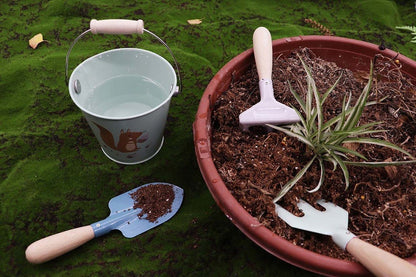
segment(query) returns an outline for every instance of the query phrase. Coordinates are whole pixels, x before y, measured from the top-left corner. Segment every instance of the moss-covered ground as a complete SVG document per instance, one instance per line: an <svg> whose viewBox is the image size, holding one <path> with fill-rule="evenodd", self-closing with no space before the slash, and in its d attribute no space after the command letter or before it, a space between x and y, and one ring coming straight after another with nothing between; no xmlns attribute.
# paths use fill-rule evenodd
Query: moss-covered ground
<svg viewBox="0 0 416 277"><path fill-rule="evenodd" d="M0 4L0 242L0 276L315 276L310 273L292 266L267 253L248 239L227 219L214 202L199 172L193 149L192 125L200 97L211 78L231 58L252 46L252 34L255 28L262 25L270 29L273 39L290 36L320 34L318 30L304 23L303 18L311 18L326 26L336 35L363 40L377 44L384 42L386 46L411 58L415 57L416 44L410 44L411 34L394 28L399 25L415 25L415 1L359 0L343 1L266 0L260 1L229 0L219 1L170 1L34 0L2 0ZM172 49L180 64L183 83L183 92L172 100L163 148L154 159L140 165L124 166L112 162L103 155L80 111L71 100L65 82L65 57L70 44L81 32L87 30L91 18L101 19L114 18L143 19L146 28L163 38ZM185 199L178 214L166 223L132 239L125 238L117 231L96 239L64 256L42 265L31 265L25 260L24 251L31 242L54 233L93 223L107 216L109 199L142 184L155 181L171 182L185 189ZM71 70L82 60L99 52L118 47L139 47L167 56L166 50L148 37L88 35L77 44L72 53L70 63ZM34 50L28 46L28 39L40 32L47 41ZM200 25L188 25L187 19L203 19Z"/></svg>

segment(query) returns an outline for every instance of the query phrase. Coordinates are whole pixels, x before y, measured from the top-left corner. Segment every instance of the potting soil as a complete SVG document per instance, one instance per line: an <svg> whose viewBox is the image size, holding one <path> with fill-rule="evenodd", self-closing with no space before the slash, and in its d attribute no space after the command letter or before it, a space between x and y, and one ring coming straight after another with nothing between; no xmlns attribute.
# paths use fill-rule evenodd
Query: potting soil
<svg viewBox="0 0 416 277"><path fill-rule="evenodd" d="M278 131L268 132L264 127L252 127L249 132L243 132L239 126L238 115L259 101L258 78L254 63L239 80L233 82L228 90L219 96L212 114L212 151L214 162L222 178L233 195L250 214L274 232L297 245L328 256L344 259L354 259L333 243L330 237L293 229L277 217L272 200L283 186L300 171L312 157L312 153L303 143ZM376 168L349 166L350 186L346 189L343 173L339 167L334 170L332 164L326 164L325 181L320 190L315 193L306 192L317 185L320 175L320 166L316 161L308 171L289 193L284 196L280 204L296 214L302 214L295 205L301 197L311 203L322 198L337 204L349 212L349 230L370 243L404 258L408 257L416 252L416 243L414 239L416 232L416 171L414 165L392 166ZM368 101L377 101L377 104L365 108L359 124L377 121L383 122L374 128L387 130L376 134L377 138L389 141L416 155L416 126L415 122L416 110L416 92L415 81L404 75L400 69L400 61L377 56L375 60L374 82ZM364 72L353 72L348 69L338 67L335 63L323 60L308 49L299 49L297 52L311 69L317 87L323 94L342 75L340 82L324 104L324 113L325 121L340 113L344 95L352 93L352 106L368 81L370 68ZM306 91L306 73L295 52L288 57L280 56L275 58L273 65L273 80L275 96L282 103L300 108L289 90L288 81L300 96L304 96ZM367 144L353 144L347 146L361 153L371 161L405 160L409 158L395 150ZM351 160L358 160L353 157L346 157Z"/></svg>

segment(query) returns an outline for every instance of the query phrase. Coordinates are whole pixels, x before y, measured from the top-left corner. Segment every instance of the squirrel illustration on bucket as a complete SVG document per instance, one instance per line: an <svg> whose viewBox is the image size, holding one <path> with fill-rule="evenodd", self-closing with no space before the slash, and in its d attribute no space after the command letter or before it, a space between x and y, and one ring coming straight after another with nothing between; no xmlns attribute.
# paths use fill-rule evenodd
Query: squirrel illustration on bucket
<svg viewBox="0 0 416 277"><path fill-rule="evenodd" d="M136 143L142 143L148 140L148 134L145 132L133 132L128 129L125 131L121 128L119 138L117 145L116 144L112 133L105 128L94 122L93 123L100 129L100 136L104 143L109 147L115 150L125 153L129 152L133 152L139 149Z"/></svg>

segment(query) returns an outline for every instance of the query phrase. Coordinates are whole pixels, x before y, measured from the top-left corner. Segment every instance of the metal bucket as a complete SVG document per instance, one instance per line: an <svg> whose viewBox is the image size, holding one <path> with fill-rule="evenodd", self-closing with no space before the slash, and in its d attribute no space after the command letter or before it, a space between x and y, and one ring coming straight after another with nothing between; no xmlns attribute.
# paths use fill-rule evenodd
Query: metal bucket
<svg viewBox="0 0 416 277"><path fill-rule="evenodd" d="M168 113L171 98L179 92L177 85L177 77L175 71L169 62L157 54L146 50L135 48L121 48L100 53L85 60L74 69L68 81L69 93L74 103L80 108L106 156L117 163L126 164L136 164L144 162L155 156L163 145L163 135ZM68 63L70 52L77 41L87 33L124 34L147 32L154 36L166 46L173 57L179 74L177 63L171 51L163 41L152 33L144 29L142 21L120 20L91 20L90 29L75 39L68 52L66 63L66 80L68 75Z"/></svg>

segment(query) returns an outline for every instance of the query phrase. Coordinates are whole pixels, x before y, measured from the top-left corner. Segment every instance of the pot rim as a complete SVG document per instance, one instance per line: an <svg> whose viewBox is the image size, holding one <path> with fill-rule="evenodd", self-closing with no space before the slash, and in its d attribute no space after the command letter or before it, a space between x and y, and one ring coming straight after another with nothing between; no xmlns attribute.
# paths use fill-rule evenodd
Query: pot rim
<svg viewBox="0 0 416 277"><path fill-rule="evenodd" d="M361 264L322 255L295 245L268 229L246 211L232 195L221 178L214 164L211 153L210 141L211 135L211 113L215 102L219 95L227 89L234 78L240 76L250 64L254 63L253 49L251 48L236 56L220 69L212 79L203 93L193 125L195 151L200 170L210 192L217 204L229 219L250 239L269 253L293 265L313 272L330 276L366 276L371 274ZM411 76L416 76L416 62L390 49L382 49L374 44L353 39L333 36L323 36L309 35L277 39L272 41L273 52L288 53L300 47L308 47L314 52L318 50L323 53L329 53L333 55L339 51L346 56L332 56L337 59L343 64L345 57L357 58L353 67L368 69L371 58L376 54L382 54L393 59L398 59L402 66L402 71ZM416 265L416 253L406 260ZM365 59L369 63L363 62Z"/></svg>

